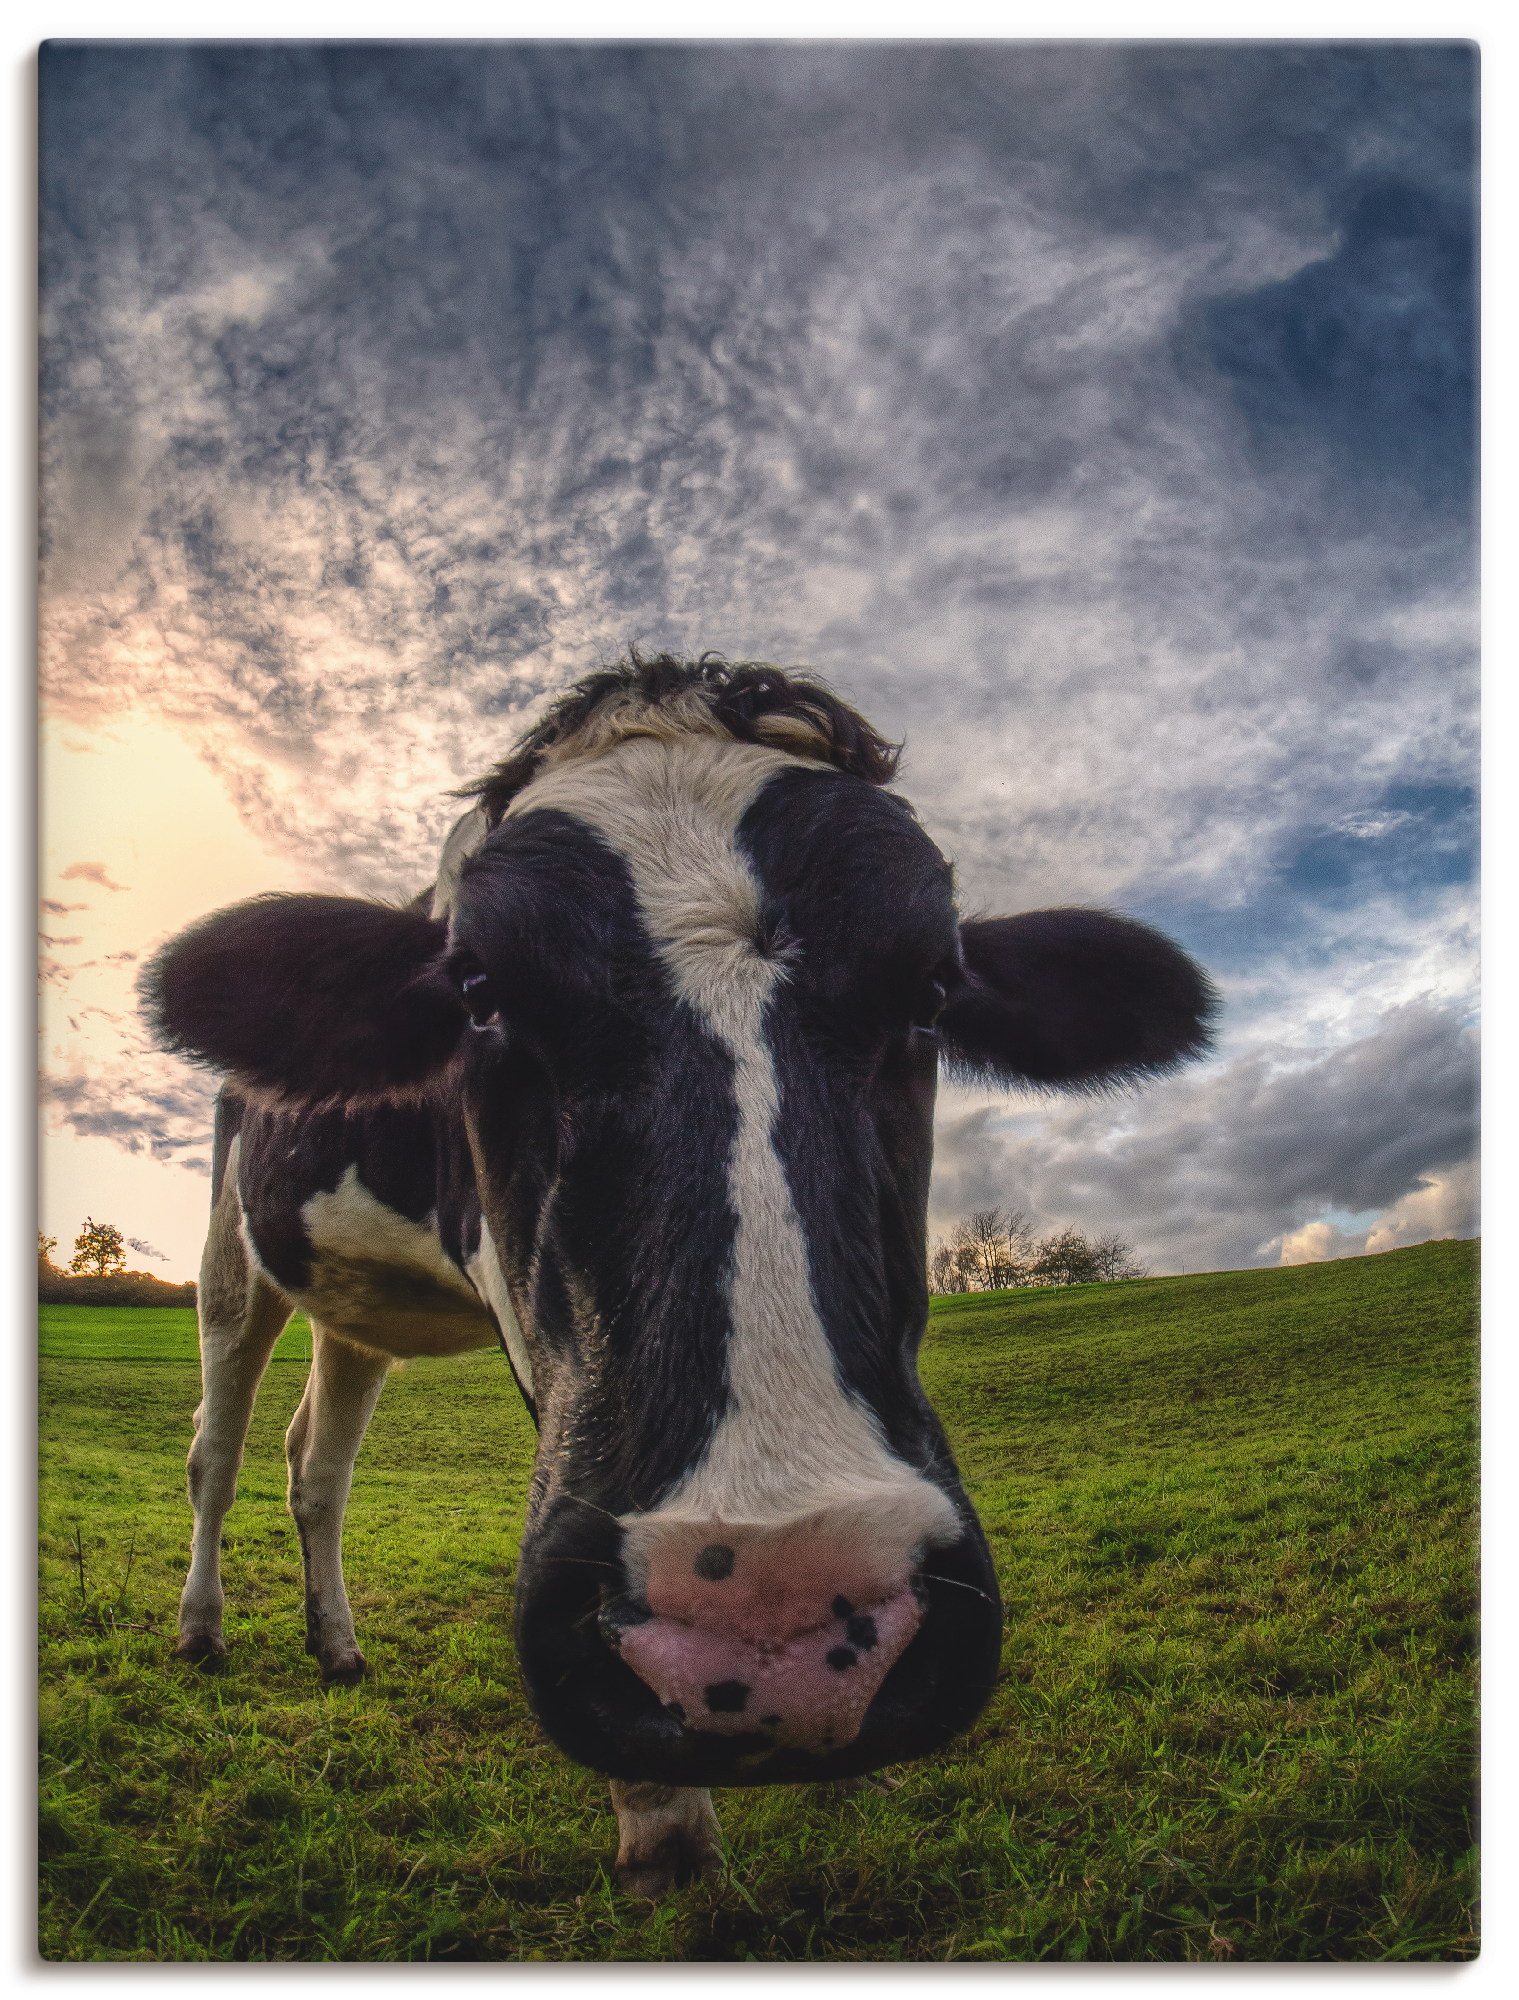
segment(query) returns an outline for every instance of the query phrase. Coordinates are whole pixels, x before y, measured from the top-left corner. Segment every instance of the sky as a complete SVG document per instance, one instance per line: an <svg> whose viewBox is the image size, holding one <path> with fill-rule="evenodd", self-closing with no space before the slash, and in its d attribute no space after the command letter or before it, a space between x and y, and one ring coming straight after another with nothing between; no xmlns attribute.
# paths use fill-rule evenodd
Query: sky
<svg viewBox="0 0 1519 2000"><path fill-rule="evenodd" d="M1144 1091L1082 1098L941 1093L933 1223L994 1203L1025 1209L1036 1228L1118 1229L1156 1271L1295 1263L1475 1231L1475 638L1471 301L1475 55L1465 43L51 44L43 59L44 1226L67 1246L88 1212L124 1228L141 1269L193 1275L208 1199L210 1080L146 1045L132 995L140 960L190 918L266 887L410 896L430 878L457 786L492 763L560 688L629 643L813 666L906 748L900 784L954 864L968 911L1100 902L1161 924L1207 964L1226 1000L1214 1057Z"/></svg>

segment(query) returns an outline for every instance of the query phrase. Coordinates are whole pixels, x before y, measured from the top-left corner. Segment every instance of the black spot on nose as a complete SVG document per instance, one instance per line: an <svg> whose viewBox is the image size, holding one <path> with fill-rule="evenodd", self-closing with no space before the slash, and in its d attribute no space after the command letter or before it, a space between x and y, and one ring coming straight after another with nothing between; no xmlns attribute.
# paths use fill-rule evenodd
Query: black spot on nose
<svg viewBox="0 0 1519 2000"><path fill-rule="evenodd" d="M845 1621L852 1615L854 1607L848 1598L840 1594L834 1598L831 1608L834 1617Z"/></svg>
<svg viewBox="0 0 1519 2000"><path fill-rule="evenodd" d="M711 1544L700 1550L695 1559L694 1565L695 1573L704 1580L715 1581L725 1580L732 1572L736 1561L733 1548L723 1544Z"/></svg>
<svg viewBox="0 0 1519 2000"><path fill-rule="evenodd" d="M760 1718L761 1726L767 1728L779 1726L782 1718L779 1714L773 1714Z"/></svg>
<svg viewBox="0 0 1519 2000"><path fill-rule="evenodd" d="M736 1680L729 1680L707 1686L704 1691L704 1697L709 1711L715 1713L737 1713L743 1710L747 1702L750 1690L748 1685Z"/></svg>
<svg viewBox="0 0 1519 2000"><path fill-rule="evenodd" d="M878 1644L878 1634L875 1620L869 1614L859 1614L846 1619L846 1637L853 1646L866 1651L873 1649Z"/></svg>
<svg viewBox="0 0 1519 2000"><path fill-rule="evenodd" d="M826 1664L834 1670L841 1672L853 1667L857 1662L857 1654L852 1648L845 1646L838 1646L829 1651L826 1656Z"/></svg>

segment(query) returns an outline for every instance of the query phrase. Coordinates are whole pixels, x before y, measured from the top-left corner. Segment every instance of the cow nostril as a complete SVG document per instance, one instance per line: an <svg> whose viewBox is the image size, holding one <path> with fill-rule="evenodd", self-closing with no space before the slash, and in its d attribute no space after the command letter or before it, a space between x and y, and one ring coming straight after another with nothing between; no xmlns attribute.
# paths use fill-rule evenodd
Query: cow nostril
<svg viewBox="0 0 1519 2000"><path fill-rule="evenodd" d="M618 1631L648 1622L654 1615L652 1609L644 1599L627 1595L622 1595L606 1602L601 1615L604 1625L614 1631Z"/></svg>
<svg viewBox="0 0 1519 2000"><path fill-rule="evenodd" d="M731 1575L735 1564L735 1553L732 1547L722 1544L710 1544L699 1551L694 1562L695 1573L705 1580L716 1582L724 1580Z"/></svg>
<svg viewBox="0 0 1519 2000"><path fill-rule="evenodd" d="M706 1686L704 1696L709 1713L739 1713L744 1709L750 1694L750 1687L741 1681L730 1680Z"/></svg>

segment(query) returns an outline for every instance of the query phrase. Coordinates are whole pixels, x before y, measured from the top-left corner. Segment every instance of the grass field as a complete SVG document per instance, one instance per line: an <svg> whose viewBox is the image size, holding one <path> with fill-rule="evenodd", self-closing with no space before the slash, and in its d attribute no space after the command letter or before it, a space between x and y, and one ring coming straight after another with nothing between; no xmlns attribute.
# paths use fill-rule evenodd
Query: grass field
<svg viewBox="0 0 1519 2000"><path fill-rule="evenodd" d="M156 1361L199 1365L196 1317L194 1309L141 1307L83 1306L70 1304L39 1307L39 1349L42 1360ZM272 1360L310 1363L310 1329L304 1314L294 1316L277 1344Z"/></svg>
<svg viewBox="0 0 1519 2000"><path fill-rule="evenodd" d="M43 1318L43 1956L71 1960L1434 1960L1472 1957L1473 1244L1450 1242L1330 1264L937 1301L922 1365L992 1539L1008 1604L1004 1675L974 1733L885 1793L819 1788L718 1794L731 1860L726 1881L647 1906L617 1896L607 1874L616 1831L603 1782L555 1753L529 1715L510 1650L510 1587L533 1437L498 1354L420 1365L392 1377L359 1464L348 1537L350 1587L372 1673L360 1690L322 1692L302 1651L298 1558L284 1503L280 1440L305 1372L277 1366L266 1380L225 1542L231 1663L209 1678L166 1657L189 1532L181 1469L198 1388L189 1315L58 1307Z"/></svg>

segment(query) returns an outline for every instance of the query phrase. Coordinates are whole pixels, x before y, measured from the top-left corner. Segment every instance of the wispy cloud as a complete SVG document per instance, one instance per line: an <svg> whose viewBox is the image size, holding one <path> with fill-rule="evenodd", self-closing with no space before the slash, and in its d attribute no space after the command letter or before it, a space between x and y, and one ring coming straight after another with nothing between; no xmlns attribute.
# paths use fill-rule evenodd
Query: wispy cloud
<svg viewBox="0 0 1519 2000"><path fill-rule="evenodd" d="M127 1150L208 1174L214 1086L203 1079L184 1076L184 1066L175 1064L173 1073L163 1058L131 1063L102 1058L83 1073L47 1075L40 1089L44 1115L56 1129L67 1129L82 1136L107 1137Z"/></svg>
<svg viewBox="0 0 1519 2000"><path fill-rule="evenodd" d="M126 886L111 879L104 864L97 862L79 862L62 869L60 880L86 880L112 891L123 891Z"/></svg>

